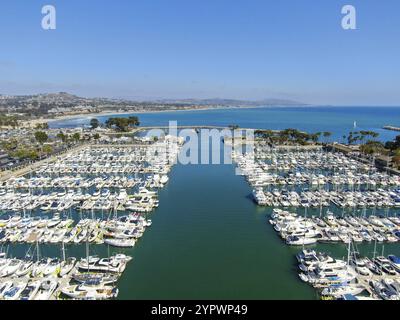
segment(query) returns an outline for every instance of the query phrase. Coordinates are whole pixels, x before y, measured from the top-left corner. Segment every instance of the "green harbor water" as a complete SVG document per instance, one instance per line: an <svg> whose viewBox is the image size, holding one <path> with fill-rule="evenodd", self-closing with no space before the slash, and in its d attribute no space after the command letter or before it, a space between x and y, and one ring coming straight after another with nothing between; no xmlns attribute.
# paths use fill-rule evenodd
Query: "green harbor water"
<svg viewBox="0 0 400 320"><path fill-rule="evenodd" d="M284 245L267 222L266 215L269 210L256 207L251 198L251 189L241 175L236 177L233 165L178 165L172 171L169 184L159 193L160 206L152 215L153 225L145 234L132 251L134 258L119 281L120 299L311 299L315 298L315 291L298 280L295 270L294 254L298 251Z"/></svg>

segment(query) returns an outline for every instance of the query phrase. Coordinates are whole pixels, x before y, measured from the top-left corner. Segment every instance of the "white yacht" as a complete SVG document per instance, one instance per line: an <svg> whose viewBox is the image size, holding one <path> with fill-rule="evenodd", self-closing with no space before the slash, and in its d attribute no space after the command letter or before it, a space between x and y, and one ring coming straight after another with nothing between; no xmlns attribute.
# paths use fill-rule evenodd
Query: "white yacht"
<svg viewBox="0 0 400 320"><path fill-rule="evenodd" d="M26 286L19 296L19 300L34 300L35 297L39 290L41 285L41 281L29 281Z"/></svg>
<svg viewBox="0 0 400 320"><path fill-rule="evenodd" d="M107 238L109 239L104 239L104 243L112 246L119 247L125 247L123 248L130 247L134 247L135 243L135 239L131 238L124 239L118 238Z"/></svg>
<svg viewBox="0 0 400 320"><path fill-rule="evenodd" d="M49 300L56 290L58 286L58 282L56 280L49 278L50 279L46 279L41 282L40 287L35 297L34 296L34 300Z"/></svg>
<svg viewBox="0 0 400 320"><path fill-rule="evenodd" d="M91 287L80 284L81 285L72 285L61 289L62 293L67 296L74 299L89 300L102 300L116 298L118 294L118 289L110 286Z"/></svg>

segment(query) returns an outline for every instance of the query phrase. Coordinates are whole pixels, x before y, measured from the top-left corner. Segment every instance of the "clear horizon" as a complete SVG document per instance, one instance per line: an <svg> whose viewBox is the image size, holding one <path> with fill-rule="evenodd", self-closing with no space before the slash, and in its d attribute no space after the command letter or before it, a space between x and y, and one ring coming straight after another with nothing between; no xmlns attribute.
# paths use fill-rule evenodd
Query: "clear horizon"
<svg viewBox="0 0 400 320"><path fill-rule="evenodd" d="M233 3L227 0L192 3L181 0L144 2L121 0L116 2L87 0L83 3L75 0L65 1L56 0L47 2L18 0L1 4L0 10L0 34L4 48L0 52L0 93L6 95L23 95L63 91L83 97L94 97L140 99L233 99L244 100L285 99L313 105L352 106L400 106L400 61L400 46L398 42L400 31L400 3L395 0L388 0L383 3L376 0L331 1L322 3L318 1L240 1ZM357 30L343 30L341 26L341 7L351 3L357 10ZM46 4L54 5L57 11L57 30L41 29L42 6Z"/></svg>

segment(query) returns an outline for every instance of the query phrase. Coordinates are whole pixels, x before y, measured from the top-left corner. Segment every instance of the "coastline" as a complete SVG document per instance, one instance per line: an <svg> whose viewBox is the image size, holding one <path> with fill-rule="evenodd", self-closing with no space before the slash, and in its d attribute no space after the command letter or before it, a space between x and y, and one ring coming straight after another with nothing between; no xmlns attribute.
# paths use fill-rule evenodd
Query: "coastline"
<svg viewBox="0 0 400 320"><path fill-rule="evenodd" d="M256 109L276 107L299 107L299 105L287 106L275 105L273 106L232 106L216 107L212 107L180 109L158 110L140 111L108 112L91 113L70 115L65 115L54 118L50 118L48 119L44 118L38 119L33 119L28 122L35 124L46 122L52 122L68 120L83 118L95 118L99 117L116 115L141 114L157 113L180 112L207 111L212 110L220 110L243 109ZM301 107L312 107L312 105L301 105Z"/></svg>
<svg viewBox="0 0 400 320"><path fill-rule="evenodd" d="M97 113L84 113L80 114L64 115L58 116L54 118L46 118L32 119L27 121L28 126L34 126L39 123L47 122L48 123L60 121L71 120L76 119L95 118L107 116L116 116L127 115L132 114L132 115L165 113L188 112L204 111L221 110L249 109L257 109L280 108L284 109L296 107L297 108L304 108L327 107L333 107L335 106L327 105L322 106L320 105L313 105L309 104L305 105L276 105L254 106L227 106L215 107L207 106L195 108L179 109L157 110L126 111L121 112L117 111L105 111ZM370 105L365 108L371 107ZM336 107L342 107L341 105Z"/></svg>

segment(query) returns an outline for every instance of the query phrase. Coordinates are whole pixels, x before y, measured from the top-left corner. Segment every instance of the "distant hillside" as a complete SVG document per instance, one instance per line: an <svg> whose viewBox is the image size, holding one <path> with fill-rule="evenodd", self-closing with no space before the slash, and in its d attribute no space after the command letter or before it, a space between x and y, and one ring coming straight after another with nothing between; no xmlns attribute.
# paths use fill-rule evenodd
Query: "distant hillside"
<svg viewBox="0 0 400 320"><path fill-rule="evenodd" d="M64 92L60 92L58 93L50 93L31 95L20 95L16 96L6 95L0 96L4 100L20 104L27 103L70 104L89 104L96 105L100 103L119 104L124 104L147 103L152 104L156 103L163 104L177 104L205 106L211 105L216 106L260 106L281 105L306 105L301 102L283 99L267 99L256 101L248 100L226 99L221 98L199 99L130 99L90 98L78 97L78 96Z"/></svg>
<svg viewBox="0 0 400 320"><path fill-rule="evenodd" d="M307 104L295 101L282 99L266 99L258 101L229 99L214 98L210 99L130 99L90 98L86 98L63 92L57 93L50 93L31 95L20 95L16 96L8 95L0 95L0 113L4 111L18 113L27 114L31 116L40 116L48 114L55 115L59 114L96 113L106 110L111 112L115 110L127 112L146 111L180 110L210 108L237 107L282 106L302 106Z"/></svg>
<svg viewBox="0 0 400 320"><path fill-rule="evenodd" d="M182 104L205 105L209 105L232 106L273 106L282 105L286 106L291 105L307 105L297 101L282 99L267 99L255 101L247 100L226 99L216 98L211 99L164 99L156 100L156 102L174 104Z"/></svg>

